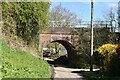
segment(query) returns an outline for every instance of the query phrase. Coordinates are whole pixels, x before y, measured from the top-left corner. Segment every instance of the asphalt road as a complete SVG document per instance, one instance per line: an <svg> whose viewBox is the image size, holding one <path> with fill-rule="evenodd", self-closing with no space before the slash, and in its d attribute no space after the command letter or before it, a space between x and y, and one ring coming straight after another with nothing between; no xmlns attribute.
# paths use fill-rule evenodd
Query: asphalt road
<svg viewBox="0 0 120 80"><path fill-rule="evenodd" d="M55 80L58 79L62 78L63 79L67 78L68 79L74 79L77 80L75 79L82 80L86 80L82 75L80 72L85 71L89 71L89 69L78 69L68 68L64 66L57 64L57 62L54 62L54 60L48 58L44 58L44 60L48 61L49 64L52 65L52 66L54 70L54 78Z"/></svg>

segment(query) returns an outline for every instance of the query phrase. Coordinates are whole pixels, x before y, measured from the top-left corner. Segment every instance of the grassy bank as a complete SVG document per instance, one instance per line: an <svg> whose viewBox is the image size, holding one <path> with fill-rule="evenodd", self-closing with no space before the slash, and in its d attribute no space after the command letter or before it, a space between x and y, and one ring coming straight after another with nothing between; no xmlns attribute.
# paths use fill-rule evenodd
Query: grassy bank
<svg viewBox="0 0 120 80"><path fill-rule="evenodd" d="M35 57L28 53L20 50L16 48L17 49L13 49L7 46L6 42L5 44L1 39L0 42L1 44L0 53L2 53L2 73L4 78L50 78L51 73L50 72L50 68L48 63L40 59Z"/></svg>

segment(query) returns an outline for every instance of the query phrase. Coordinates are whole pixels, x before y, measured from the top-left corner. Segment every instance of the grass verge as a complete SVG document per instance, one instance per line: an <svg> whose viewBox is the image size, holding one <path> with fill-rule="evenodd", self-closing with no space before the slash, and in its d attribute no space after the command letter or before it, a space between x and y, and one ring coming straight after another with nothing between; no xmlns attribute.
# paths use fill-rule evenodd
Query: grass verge
<svg viewBox="0 0 120 80"><path fill-rule="evenodd" d="M18 49L13 49L7 46L6 42L5 44L1 39L0 42L1 44L0 53L2 53L2 66L1 71L4 79L5 78L50 78L51 73L50 72L50 68L48 63L40 59L35 57L28 53L24 51L22 51Z"/></svg>

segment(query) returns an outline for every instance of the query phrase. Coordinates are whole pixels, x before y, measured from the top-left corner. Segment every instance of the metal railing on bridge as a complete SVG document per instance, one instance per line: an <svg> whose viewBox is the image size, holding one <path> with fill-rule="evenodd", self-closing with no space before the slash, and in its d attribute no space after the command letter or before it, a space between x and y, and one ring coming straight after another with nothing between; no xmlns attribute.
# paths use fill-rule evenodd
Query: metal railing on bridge
<svg viewBox="0 0 120 80"><path fill-rule="evenodd" d="M74 24L70 24L70 21L69 23L68 21L69 24L66 24L66 22L58 21L50 21L49 24L50 27L63 27L70 28L74 27L78 28L83 27L87 28L91 27L91 21L81 21L80 23ZM110 32L120 32L120 30L117 23L116 22L112 23L110 22L112 21L94 21L94 26L92 27L106 27L110 29Z"/></svg>

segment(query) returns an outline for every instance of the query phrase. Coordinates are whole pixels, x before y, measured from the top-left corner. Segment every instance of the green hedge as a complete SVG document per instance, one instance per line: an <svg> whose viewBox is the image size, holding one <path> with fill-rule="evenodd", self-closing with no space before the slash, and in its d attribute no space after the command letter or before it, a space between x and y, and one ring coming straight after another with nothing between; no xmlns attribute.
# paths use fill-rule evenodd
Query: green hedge
<svg viewBox="0 0 120 80"><path fill-rule="evenodd" d="M38 39L39 34L38 33L44 30L48 27L48 12L50 5L50 3L48 2L2 2L1 7L2 5L2 21L3 19L2 33L3 33L8 36L11 36L16 38L19 37L21 38L25 41L29 43L32 42L36 42L34 43L39 44L39 37Z"/></svg>

